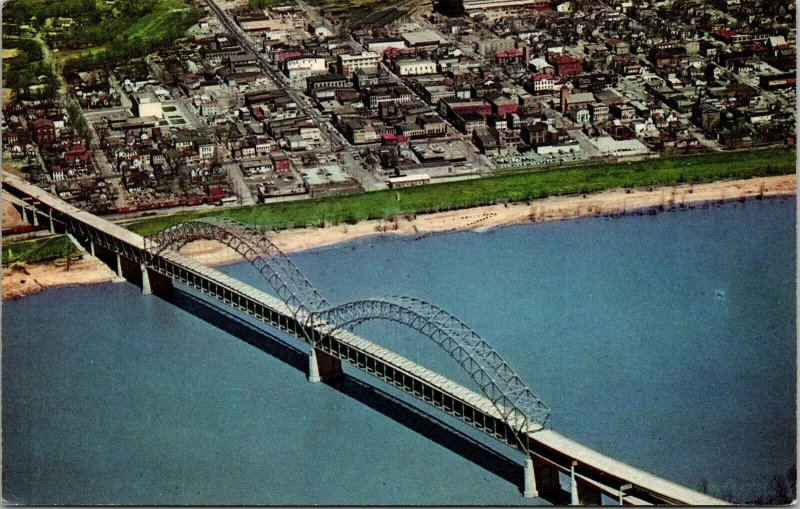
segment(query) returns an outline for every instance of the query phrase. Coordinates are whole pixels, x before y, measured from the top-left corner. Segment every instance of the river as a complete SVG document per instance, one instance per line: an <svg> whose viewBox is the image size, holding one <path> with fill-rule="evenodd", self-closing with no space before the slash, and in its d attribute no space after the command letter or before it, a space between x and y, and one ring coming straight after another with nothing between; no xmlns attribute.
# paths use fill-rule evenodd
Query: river
<svg viewBox="0 0 800 509"><path fill-rule="evenodd" d="M796 282L795 199L783 198L654 215L581 219L412 238L375 237L293 255L293 260L332 303L388 294L412 295L439 305L465 321L500 352L552 411L551 425L555 430L604 453L696 489L705 481L711 494L744 497L769 494L770 477L785 473L796 457ZM525 504L518 490L522 469L519 455L434 410L428 416L393 388L354 373L340 387L306 383L303 345L279 334L265 334L249 323L235 323L190 291L179 292L174 306L127 283L54 289L3 305L3 498L30 504ZM372 322L355 331L470 386L458 366L424 337L390 324ZM223 267L223 271L265 289L265 285L247 264Z"/></svg>

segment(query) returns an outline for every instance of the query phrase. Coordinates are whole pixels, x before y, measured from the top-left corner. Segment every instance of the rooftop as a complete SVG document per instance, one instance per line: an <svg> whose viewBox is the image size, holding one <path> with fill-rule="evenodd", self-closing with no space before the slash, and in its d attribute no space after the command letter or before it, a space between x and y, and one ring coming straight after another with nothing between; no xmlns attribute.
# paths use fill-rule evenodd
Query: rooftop
<svg viewBox="0 0 800 509"><path fill-rule="evenodd" d="M419 30L411 32L406 32L401 34L401 37L407 42L409 46L432 44L439 44L445 41L433 30L426 29L424 30Z"/></svg>
<svg viewBox="0 0 800 509"><path fill-rule="evenodd" d="M144 92L140 92L133 94L135 101L139 104L159 103L159 99L153 91L148 91Z"/></svg>

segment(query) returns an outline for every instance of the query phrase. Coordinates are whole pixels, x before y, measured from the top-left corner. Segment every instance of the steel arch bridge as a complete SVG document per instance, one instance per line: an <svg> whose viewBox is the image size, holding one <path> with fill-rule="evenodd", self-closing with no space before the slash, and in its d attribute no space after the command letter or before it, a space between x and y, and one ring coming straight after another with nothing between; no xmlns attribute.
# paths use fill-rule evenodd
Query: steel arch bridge
<svg viewBox="0 0 800 509"><path fill-rule="evenodd" d="M249 225L225 218L202 218L176 224L145 238L145 248L151 252L159 254L166 250L178 250L187 244L199 240L215 240L233 249L253 266L276 292L281 299L292 307L296 316L298 311L304 311L308 317L316 311L330 307L328 303L291 260L261 231Z"/></svg>
<svg viewBox="0 0 800 509"><path fill-rule="evenodd" d="M306 335L312 344L316 344L326 335L330 335L341 329L350 329L366 321L379 320L396 322L417 331L432 341L451 356L472 379L514 432L522 450L527 451L527 434L545 428L551 411L530 389L493 347L459 319L439 307L418 299L397 296L360 300L332 307L288 257L261 231L249 225L223 218L202 218L176 224L145 238L145 248L156 255L168 250L177 251L188 243L199 240L214 240L232 248L257 269L282 300L292 307L295 318L303 317L306 325L323 333Z"/></svg>
<svg viewBox="0 0 800 509"><path fill-rule="evenodd" d="M496 350L463 322L448 312L432 304L415 298L400 296L392 296L355 301L322 311L314 315L315 325L318 320L324 331L346 328L351 329L357 325L371 320L387 320L402 324L423 334L450 355L467 373L491 402L506 422L524 434L538 430L545 426L551 410L534 394Z"/></svg>

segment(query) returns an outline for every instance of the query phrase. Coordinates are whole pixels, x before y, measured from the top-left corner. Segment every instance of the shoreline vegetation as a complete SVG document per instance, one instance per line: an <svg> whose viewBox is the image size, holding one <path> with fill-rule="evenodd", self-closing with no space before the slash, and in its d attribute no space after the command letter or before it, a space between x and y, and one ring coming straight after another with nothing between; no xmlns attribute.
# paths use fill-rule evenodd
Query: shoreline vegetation
<svg viewBox="0 0 800 509"><path fill-rule="evenodd" d="M479 231L507 225L603 216L610 217L638 214L653 214L663 211L687 210L713 204L792 195L796 195L796 176L792 174L695 184L684 184L660 187L643 187L615 189L589 194L556 196L535 200L499 204L418 215L414 214L362 221L356 223L286 229L271 233L270 238L278 247L288 253L324 247L377 234L386 234L422 237L435 233L469 230ZM3 269L3 300L20 298L52 287L104 283L116 280L114 272L97 259L86 256L81 260L72 263L68 270L66 260L38 264L20 263ZM183 248L181 253L208 265L217 266L241 261L239 256L227 247L212 241L198 241Z"/></svg>
<svg viewBox="0 0 800 509"><path fill-rule="evenodd" d="M59 259L67 259L79 251L67 235L56 235L43 238L35 238L24 240L10 242L2 246L2 266L12 265L19 262L35 263L42 262L46 262Z"/></svg>

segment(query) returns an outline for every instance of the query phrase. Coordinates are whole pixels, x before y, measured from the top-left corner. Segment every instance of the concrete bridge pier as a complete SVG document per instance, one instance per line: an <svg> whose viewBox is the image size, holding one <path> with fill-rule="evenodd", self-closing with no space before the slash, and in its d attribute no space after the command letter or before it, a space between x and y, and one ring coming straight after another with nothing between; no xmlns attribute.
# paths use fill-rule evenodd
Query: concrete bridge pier
<svg viewBox="0 0 800 509"><path fill-rule="evenodd" d="M147 268L145 264L141 262L140 267L142 279L142 294L147 295L152 295L152 290L150 280Z"/></svg>
<svg viewBox="0 0 800 509"><path fill-rule="evenodd" d="M563 493L560 482L558 470L552 465L539 459L530 457L526 460L525 469L525 487L524 494L525 498L531 498L540 496L547 499L561 503ZM532 476L529 480L529 475Z"/></svg>
<svg viewBox="0 0 800 509"><path fill-rule="evenodd" d="M533 459L529 457L525 460L524 475L524 489L523 494L524 498L534 498L539 496L534 468Z"/></svg>
<svg viewBox="0 0 800 509"><path fill-rule="evenodd" d="M630 489L634 486L630 483L626 483L625 485L621 486L619 491L618 500L620 506L625 505L626 505L624 499L625 495L626 495L625 491Z"/></svg>
<svg viewBox="0 0 800 509"><path fill-rule="evenodd" d="M576 461L573 461L571 466L570 475L570 505L580 505L579 499L578 488L576 481L575 472Z"/></svg>
<svg viewBox="0 0 800 509"><path fill-rule="evenodd" d="M122 259L120 254L116 252L116 258L115 271L118 278L122 278L123 276L122 263Z"/></svg>
<svg viewBox="0 0 800 509"><path fill-rule="evenodd" d="M48 210L49 226L49 230L51 234L55 234L55 227L53 219L53 215L52 208L49 208Z"/></svg>
<svg viewBox="0 0 800 509"><path fill-rule="evenodd" d="M312 347L309 353L308 381L314 383L337 379L343 375L341 360L317 349Z"/></svg>
<svg viewBox="0 0 800 509"><path fill-rule="evenodd" d="M33 209L31 206L30 209L31 215L34 216L29 218L29 207L24 204L19 205L15 205L15 207L18 211L23 221L35 226L34 222L35 218L35 213L33 213Z"/></svg>
<svg viewBox="0 0 800 509"><path fill-rule="evenodd" d="M601 492L594 486L584 480L576 478L575 472L575 468L578 462L573 460L571 468L570 491L571 505L586 505L597 506L602 505L602 501Z"/></svg>
<svg viewBox="0 0 800 509"><path fill-rule="evenodd" d="M32 220L32 225L35 226L39 226L38 217L38 216L36 212L36 208L32 206L31 208Z"/></svg>
<svg viewBox="0 0 800 509"><path fill-rule="evenodd" d="M146 264L140 263L142 291L142 295L150 295L154 294L161 295L168 295L173 289L172 280L168 277L153 271L147 268Z"/></svg>

